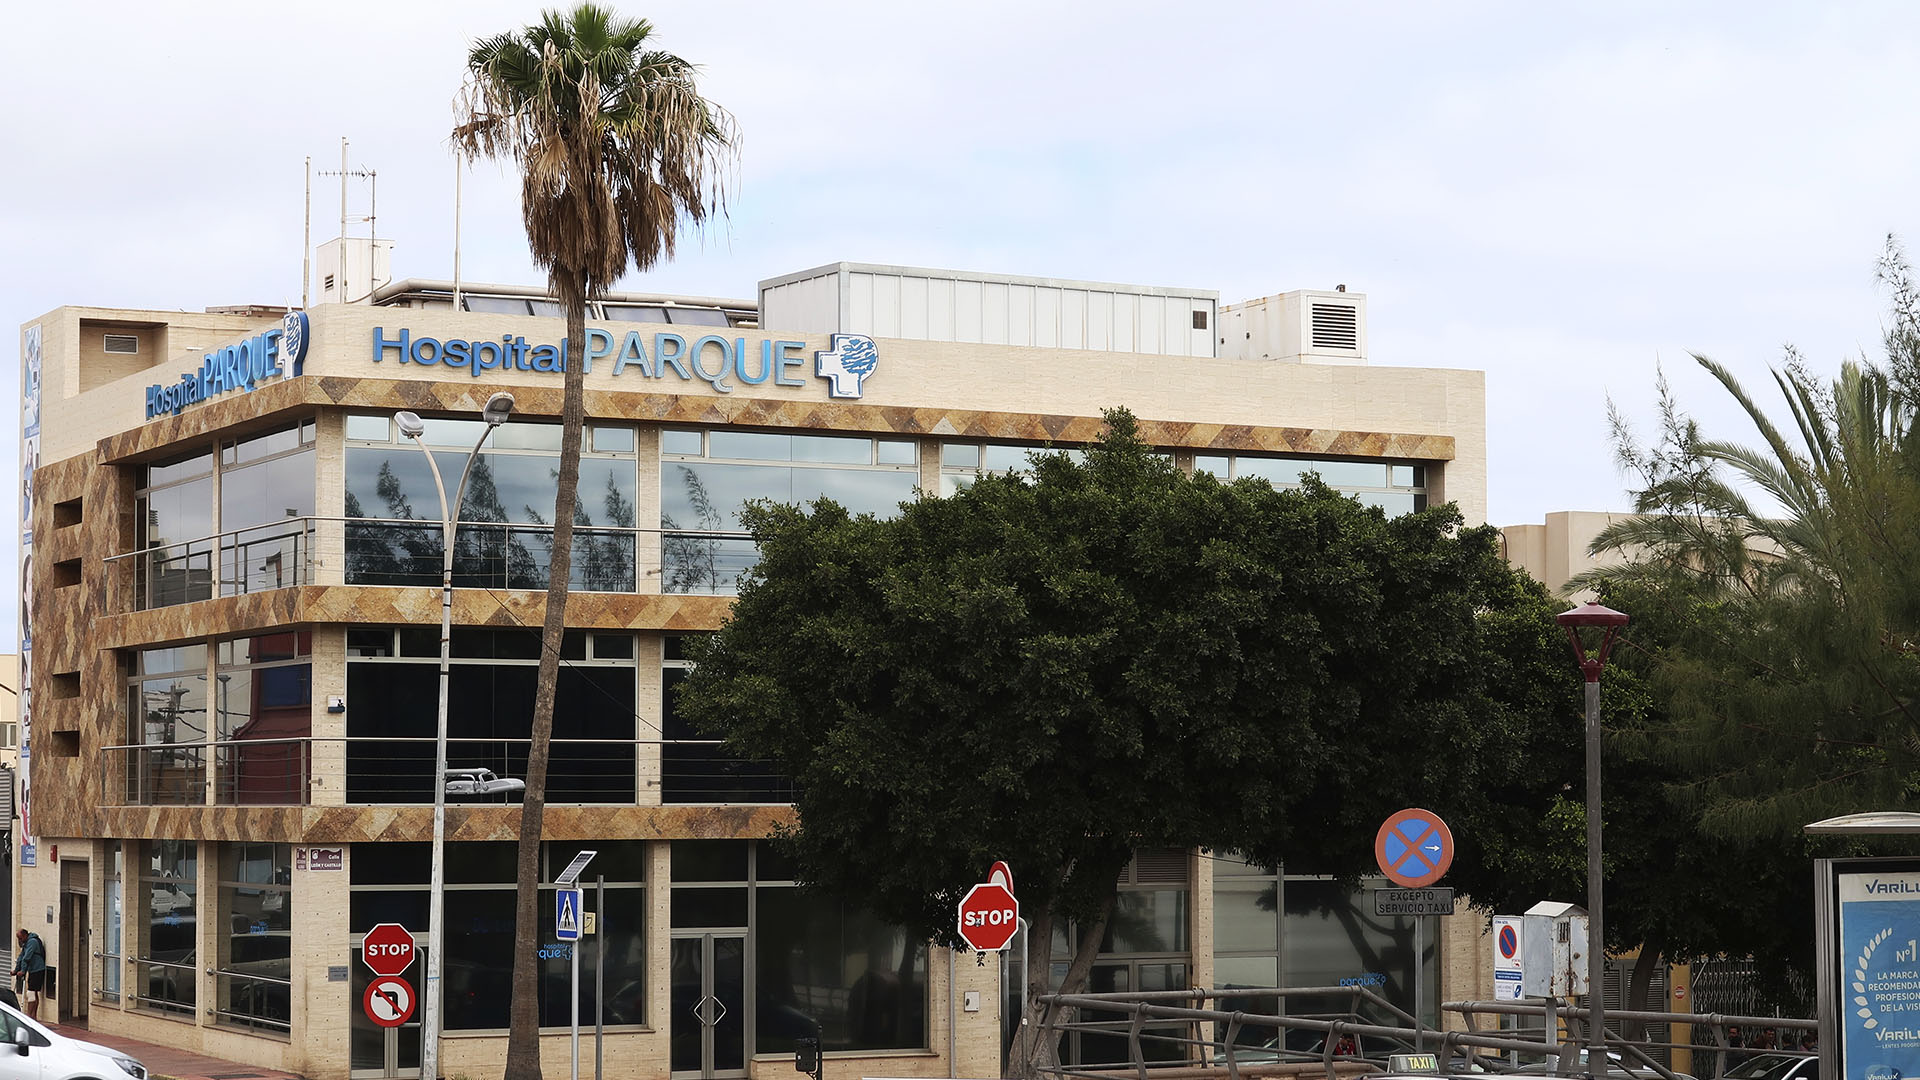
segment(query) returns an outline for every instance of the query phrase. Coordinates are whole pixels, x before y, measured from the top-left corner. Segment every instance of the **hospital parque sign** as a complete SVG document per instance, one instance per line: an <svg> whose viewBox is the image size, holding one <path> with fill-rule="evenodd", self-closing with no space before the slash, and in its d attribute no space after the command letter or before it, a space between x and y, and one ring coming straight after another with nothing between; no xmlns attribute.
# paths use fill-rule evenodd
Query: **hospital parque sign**
<svg viewBox="0 0 1920 1080"><path fill-rule="evenodd" d="M187 406L237 389L251 392L260 384L277 377L287 378L300 376L307 351L309 327L306 313L296 310L285 314L281 326L204 354L200 369L181 373L176 383L150 385L145 392L145 419L178 414Z"/></svg>
<svg viewBox="0 0 1920 1080"><path fill-rule="evenodd" d="M796 340L730 338L711 334L691 338L674 332L613 331L590 326L586 333L585 372L594 373L597 364L616 377L704 382L719 394L768 383L788 387L807 386L807 343ZM567 341L529 343L523 335L505 334L496 339L439 338L415 334L410 328L372 329L372 361L453 368L479 379L487 371L563 372L569 359ZM811 374L827 382L830 398L861 398L864 380L877 368L877 349L871 337L855 334L832 334L829 349L814 351Z"/></svg>

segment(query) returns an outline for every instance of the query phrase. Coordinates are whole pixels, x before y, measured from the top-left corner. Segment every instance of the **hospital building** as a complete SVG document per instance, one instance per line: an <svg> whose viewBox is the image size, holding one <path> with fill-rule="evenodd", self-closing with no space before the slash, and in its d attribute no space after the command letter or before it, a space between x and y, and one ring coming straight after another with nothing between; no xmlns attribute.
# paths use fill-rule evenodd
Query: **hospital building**
<svg viewBox="0 0 1920 1080"><path fill-rule="evenodd" d="M426 453L453 483L480 435L488 397L509 391L514 409L479 454L459 510L451 636L450 767L524 776L559 451L564 319L546 289L379 278L384 247L352 249L306 309L216 304L196 312L62 306L22 326L21 783L12 862L16 919L45 938L55 984L42 1016L325 1080L419 1075L420 1014L390 1027L373 1019L362 938L375 925L398 923L426 947L440 611L441 511ZM1452 500L1475 526L1486 519L1485 393L1480 372L1370 363L1365 295L1309 288L1224 305L1214 291L839 263L769 279L740 299L613 292L590 304L581 496L546 814L543 881L585 849L594 932L579 947L542 937L541 1009L547 1069L566 1071L570 948L581 948L584 1025L601 1025L607 1076L789 1077L796 1038L818 1034L828 1078L999 1076L1006 1017L999 961L952 956L840 902L803 893L765 837L791 817L790 785L765 763L731 757L674 712L689 638L718 629L755 552L737 517L745 499L832 500L873 515L1097 435L1103 409L1126 405L1178 467L1294 485L1308 473L1393 515ZM1331 880L1205 852L1141 849L1121 879L1120 920L1093 973L1093 990L1364 984L1413 1007L1414 927ZM511 793L449 799L441 1076L497 1077L505 1054L518 806ZM1485 994L1480 918L1462 913L1425 935L1425 1003ZM1075 1034L1067 1054L1102 1059L1125 1032ZM401 432L400 412L422 418L418 444Z"/></svg>

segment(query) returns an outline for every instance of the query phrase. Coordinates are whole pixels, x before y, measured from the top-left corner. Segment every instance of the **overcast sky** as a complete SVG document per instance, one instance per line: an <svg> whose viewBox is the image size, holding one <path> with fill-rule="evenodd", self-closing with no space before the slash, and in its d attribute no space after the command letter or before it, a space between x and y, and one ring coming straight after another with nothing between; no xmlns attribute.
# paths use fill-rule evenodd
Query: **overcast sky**
<svg viewBox="0 0 1920 1080"><path fill-rule="evenodd" d="M1750 437L1688 356L1697 351L1729 364L1771 404L1766 372L1791 342L1823 373L1878 348L1885 300L1872 271L1887 233L1919 243L1920 4L1370 4L702 3L620 4L654 22L660 44L703 66L705 94L733 112L745 137L729 220L627 288L751 298L760 279L838 259L1215 289L1224 302L1341 283L1368 296L1371 363L1485 370L1493 523L1537 522L1551 510L1625 507L1604 421L1609 396L1649 428L1658 367L1714 435ZM343 136L354 168L378 171L378 234L394 241L396 277L451 277L455 165L447 141L468 44L536 17L528 1L130 4L110 0L74 12L45 3L16 6L0 107L0 321L15 327L63 303L198 310L213 304L300 302L304 162L338 171ZM485 163L467 173L462 249L466 280L536 282L519 219L516 181ZM315 240L338 233L339 181L314 176ZM0 351L10 401L18 401L18 347ZM0 476L17 477L17 438L0 439ZM370 192L356 181L351 209L364 214Z"/></svg>

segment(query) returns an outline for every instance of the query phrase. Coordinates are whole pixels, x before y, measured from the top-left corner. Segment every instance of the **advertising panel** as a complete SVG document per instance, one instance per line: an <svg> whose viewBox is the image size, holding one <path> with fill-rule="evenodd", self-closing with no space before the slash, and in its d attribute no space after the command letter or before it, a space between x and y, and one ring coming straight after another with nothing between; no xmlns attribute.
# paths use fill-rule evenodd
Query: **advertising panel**
<svg viewBox="0 0 1920 1080"><path fill-rule="evenodd" d="M28 327L23 333L20 460L21 474L19 565L20 571L18 677L19 760L17 810L19 817L19 861L21 866L35 866L36 858L32 820L31 764L32 704L31 667L32 645L31 597L33 576L32 479L40 458L40 408L43 336L41 325Z"/></svg>
<svg viewBox="0 0 1920 1080"><path fill-rule="evenodd" d="M1838 873L1837 878L1838 906L1839 1024L1846 1076L1873 1080L1891 1080L1920 1074L1920 869Z"/></svg>

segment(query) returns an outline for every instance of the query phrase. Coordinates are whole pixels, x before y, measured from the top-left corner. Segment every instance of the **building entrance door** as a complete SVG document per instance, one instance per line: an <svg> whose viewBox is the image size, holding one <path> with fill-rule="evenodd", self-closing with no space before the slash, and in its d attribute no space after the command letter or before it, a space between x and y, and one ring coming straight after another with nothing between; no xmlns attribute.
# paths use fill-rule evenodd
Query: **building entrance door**
<svg viewBox="0 0 1920 1080"><path fill-rule="evenodd" d="M85 892L67 891L61 895L61 963L55 991L58 998L58 1010L48 1010L43 1004L42 1013L48 1020L58 1016L62 1021L84 1025L87 1021L90 997L89 974L92 967L90 949L91 941L89 897ZM87 864L79 863L83 870Z"/></svg>
<svg viewBox="0 0 1920 1080"><path fill-rule="evenodd" d="M745 1031L746 937L740 933L675 934L671 942L671 1070L674 1078L709 1080L746 1076Z"/></svg>
<svg viewBox="0 0 1920 1080"><path fill-rule="evenodd" d="M339 974L349 977L349 1001L350 1077L354 1080L381 1080L385 1078L416 1078L420 1076L421 1042L421 1011L417 1002L411 1018L398 1027L377 1026L365 1013L364 1003L367 989L374 976L362 959L360 943L356 943L349 955L349 968ZM414 959L403 975L417 994L421 992L425 971L425 932L415 934L416 950Z"/></svg>

